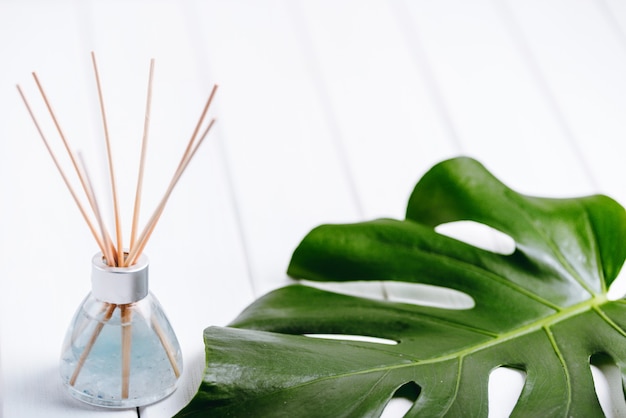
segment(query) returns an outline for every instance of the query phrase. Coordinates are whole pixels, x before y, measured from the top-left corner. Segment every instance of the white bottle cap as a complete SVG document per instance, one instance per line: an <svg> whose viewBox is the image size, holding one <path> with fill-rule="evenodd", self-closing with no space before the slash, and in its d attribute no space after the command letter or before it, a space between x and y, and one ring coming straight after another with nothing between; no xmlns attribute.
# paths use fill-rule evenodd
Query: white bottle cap
<svg viewBox="0 0 626 418"><path fill-rule="evenodd" d="M91 276L92 286L92 293L95 298L103 302L118 304L129 304L140 300L147 296L149 291L148 282L148 257L142 254L134 265L127 267L112 267L107 265L104 258L100 252L92 258L92 272Z"/></svg>

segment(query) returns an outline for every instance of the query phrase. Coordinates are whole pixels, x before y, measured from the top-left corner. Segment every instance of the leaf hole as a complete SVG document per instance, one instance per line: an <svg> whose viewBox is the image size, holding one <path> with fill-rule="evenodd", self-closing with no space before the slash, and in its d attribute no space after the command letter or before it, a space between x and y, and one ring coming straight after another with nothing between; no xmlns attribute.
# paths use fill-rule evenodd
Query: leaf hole
<svg viewBox="0 0 626 418"><path fill-rule="evenodd" d="M397 341L383 338L367 336L359 335L333 334L302 334L307 337L332 340L351 341L355 341L373 343L387 345L396 345L399 343Z"/></svg>
<svg viewBox="0 0 626 418"><path fill-rule="evenodd" d="M456 290L437 286L390 281L385 284L387 295L387 300L398 302L456 310L472 309L475 305L474 299L466 293Z"/></svg>
<svg viewBox="0 0 626 418"><path fill-rule="evenodd" d="M510 255L514 253L516 248L515 240L509 235L487 225L473 221L467 220L462 220L441 224L435 227L435 231L440 234L461 241L465 243L484 250L503 255Z"/></svg>
<svg viewBox="0 0 626 418"><path fill-rule="evenodd" d="M626 416L626 403L624 399L624 394L620 370L613 359L607 354L601 352L590 357L590 367L597 396L603 411L607 418L622 417Z"/></svg>
<svg viewBox="0 0 626 418"><path fill-rule="evenodd" d="M320 289L342 294L372 299L389 301L455 310L472 309L475 305L474 298L463 292L448 288L424 284L395 281L363 281L341 282L315 282L301 280L302 284Z"/></svg>
<svg viewBox="0 0 626 418"><path fill-rule="evenodd" d="M526 373L522 370L510 367L503 366L495 369L490 373L488 382L489 418L505 418L510 416L520 396L526 380Z"/></svg>
<svg viewBox="0 0 626 418"><path fill-rule="evenodd" d="M412 381L406 383L398 388L394 393L392 397L385 407L381 415L381 418L386 418L403 417L411 408L417 400L421 391L420 385Z"/></svg>

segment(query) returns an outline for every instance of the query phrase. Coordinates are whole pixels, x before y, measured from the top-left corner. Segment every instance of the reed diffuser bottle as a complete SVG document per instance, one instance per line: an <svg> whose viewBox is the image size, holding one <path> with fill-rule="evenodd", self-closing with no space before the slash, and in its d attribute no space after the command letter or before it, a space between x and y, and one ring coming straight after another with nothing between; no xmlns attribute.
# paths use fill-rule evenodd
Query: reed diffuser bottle
<svg viewBox="0 0 626 418"><path fill-rule="evenodd" d="M36 74L32 74L66 151L75 176L74 182L79 183L83 193L82 199L54 153L21 88L16 86L44 144L101 251L92 258L91 291L79 306L67 332L62 350L60 365L61 378L72 396L89 404L117 408L135 407L153 403L172 393L182 372L182 353L175 334L159 303L148 289L148 258L142 254L173 190L191 160L211 129L216 119L212 119L201 129L217 88L213 87L176 170L162 198L141 232L137 229L139 219L150 108L154 61L151 61L145 115L129 247L125 252L119 211L115 176L103 97L95 56L92 52L92 59L104 129L114 216L115 234L111 237L101 214L87 168L82 158L73 152Z"/></svg>
<svg viewBox="0 0 626 418"><path fill-rule="evenodd" d="M160 400L173 392L182 371L182 354L174 332L161 306L148 287L148 258L143 254L135 265L128 267L111 267L106 264L106 260L100 252L92 258L92 290L79 307L68 329L62 351L60 369L63 381L73 396L82 401L99 406L126 408L149 404Z"/></svg>

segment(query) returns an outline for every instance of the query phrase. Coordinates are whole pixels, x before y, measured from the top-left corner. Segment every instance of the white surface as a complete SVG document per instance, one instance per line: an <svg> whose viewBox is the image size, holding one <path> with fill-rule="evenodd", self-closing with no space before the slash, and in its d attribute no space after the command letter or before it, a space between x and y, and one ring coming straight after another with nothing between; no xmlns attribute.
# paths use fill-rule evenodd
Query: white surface
<svg viewBox="0 0 626 418"><path fill-rule="evenodd" d="M169 417L187 403L199 384L203 366L202 330L210 324L225 325L258 296L287 282L285 271L291 253L304 234L320 223L358 221L381 216L402 217L409 194L418 178L435 162L463 153L479 159L508 184L524 193L565 196L602 192L626 203L623 160L626 144L626 6L615 0L537 1L515 0L372 1L342 0L185 1L7 0L0 1L0 362L0 415L7 417L136 416L136 410L110 412L88 408L68 398L57 379L57 356L69 319L89 287L89 261L97 249L33 127L14 87L21 83L42 120L47 120L29 72L37 71L73 146L84 150L91 167L101 174L102 135L89 54L96 51L103 81L112 138L122 182L125 234L130 230L130 204L143 117L149 58L156 58L153 113L143 215L145 220L168 182L213 83L221 85L212 113L219 123L178 186L146 250L151 260L151 287L167 311L183 347L186 364L181 386L170 398L141 410L141 417ZM56 141L52 127L45 122L46 133Z"/></svg>

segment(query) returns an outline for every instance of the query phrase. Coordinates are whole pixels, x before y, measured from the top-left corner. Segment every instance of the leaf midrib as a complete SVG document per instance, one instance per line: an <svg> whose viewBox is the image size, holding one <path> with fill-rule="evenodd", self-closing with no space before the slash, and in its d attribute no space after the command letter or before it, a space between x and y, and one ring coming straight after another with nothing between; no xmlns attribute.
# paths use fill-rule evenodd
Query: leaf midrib
<svg viewBox="0 0 626 418"><path fill-rule="evenodd" d="M581 303L565 308L556 313L537 320L531 323L508 332L499 335L493 339L478 344L460 351L443 356L431 359L419 361L415 364L425 364L443 361L458 357L463 357L468 354L471 354L534 332L544 328L548 329L558 323L594 309L609 301L606 295L599 295Z"/></svg>
<svg viewBox="0 0 626 418"><path fill-rule="evenodd" d="M602 305L609 301L606 295L600 295L593 298L572 306L563 309L559 312L545 317L519 328L499 335L493 339L472 346L456 352L434 358L423 360L417 360L406 363L393 365L389 365L335 375L322 377L299 384L267 393L264 397L271 396L282 391L296 389L324 381L370 373L383 372L389 373L392 370L456 360L460 362L467 356L522 336L541 330L548 330L555 324L589 311L594 311Z"/></svg>

